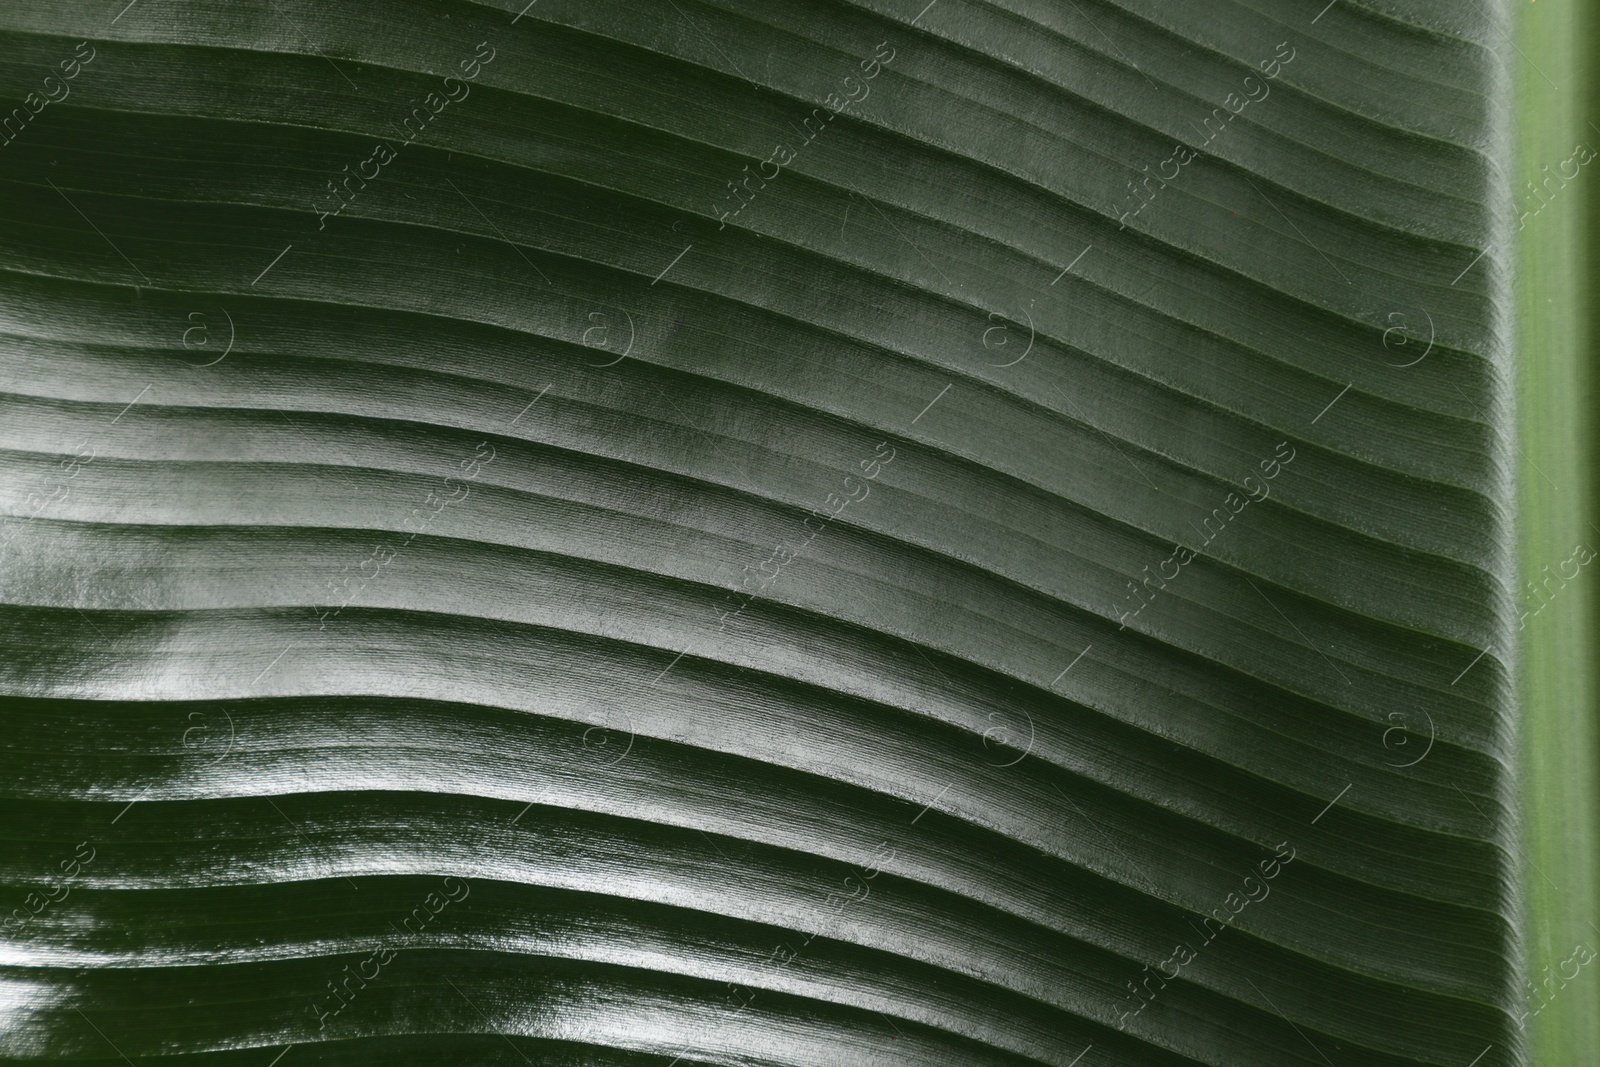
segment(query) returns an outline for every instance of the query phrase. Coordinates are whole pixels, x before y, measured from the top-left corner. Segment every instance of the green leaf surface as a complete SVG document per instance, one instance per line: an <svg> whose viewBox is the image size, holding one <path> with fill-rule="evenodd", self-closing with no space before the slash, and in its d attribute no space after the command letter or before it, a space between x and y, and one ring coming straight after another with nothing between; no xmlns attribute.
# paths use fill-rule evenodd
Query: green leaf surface
<svg viewBox="0 0 1600 1067"><path fill-rule="evenodd" d="M0 1055L22 1062L707 1064L1440 1065L1522 1064L1517 706L1508 17L1498 4L1120 0L537 0L533 3L74 0L0 10L0 99L20 101L0 149L0 694L1 888L14 909L0 944Z"/></svg>

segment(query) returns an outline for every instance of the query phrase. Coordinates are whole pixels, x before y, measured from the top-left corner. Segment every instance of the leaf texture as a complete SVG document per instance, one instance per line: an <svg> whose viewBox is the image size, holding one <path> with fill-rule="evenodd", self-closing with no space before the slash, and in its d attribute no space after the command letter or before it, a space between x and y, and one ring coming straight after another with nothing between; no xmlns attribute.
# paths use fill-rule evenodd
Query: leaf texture
<svg viewBox="0 0 1600 1067"><path fill-rule="evenodd" d="M538 0L534 3L70 0L0 11L3 99L21 101L0 147L0 448L6 928L0 960L0 1051L12 1062L673 1064L1506 1065L1521 1063L1516 827L1504 12L1495 4L1104 0Z"/></svg>

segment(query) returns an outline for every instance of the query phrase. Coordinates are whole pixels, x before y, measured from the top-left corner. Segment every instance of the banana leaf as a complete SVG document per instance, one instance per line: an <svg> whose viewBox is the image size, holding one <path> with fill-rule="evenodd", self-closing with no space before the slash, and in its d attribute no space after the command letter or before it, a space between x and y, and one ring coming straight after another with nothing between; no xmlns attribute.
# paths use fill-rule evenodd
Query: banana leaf
<svg viewBox="0 0 1600 1067"><path fill-rule="evenodd" d="M1516 490L1510 14L1498 3L1217 0L666 0L59 1L0 9L0 272L0 539L2 1056L20 1063L958 1064L1503 1067L1526 1062L1519 802Z"/></svg>

